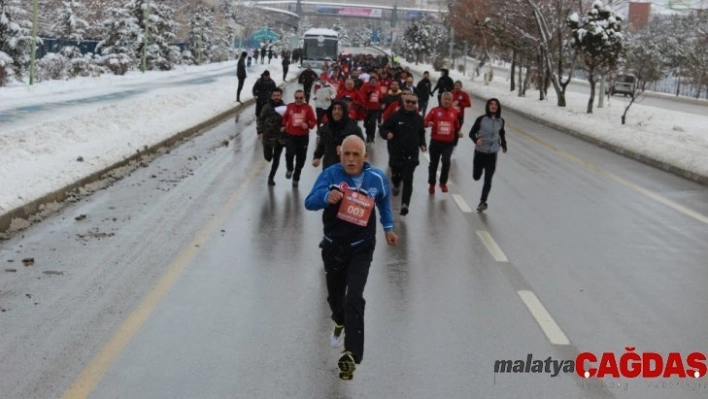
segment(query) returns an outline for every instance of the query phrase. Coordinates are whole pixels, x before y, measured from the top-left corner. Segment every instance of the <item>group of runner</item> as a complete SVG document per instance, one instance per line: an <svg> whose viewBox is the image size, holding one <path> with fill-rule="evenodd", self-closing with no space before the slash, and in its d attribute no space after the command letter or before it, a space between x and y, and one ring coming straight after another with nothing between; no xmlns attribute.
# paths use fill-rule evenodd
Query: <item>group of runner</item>
<svg viewBox="0 0 708 399"><path fill-rule="evenodd" d="M440 191L446 193L452 154L462 134L465 110L471 107L472 102L461 81L452 81L446 68L441 70L441 76L434 87L431 83L428 71L424 72L422 79L416 84L408 68L369 63L367 69L358 68L346 73L343 66L358 65L331 63L319 75L309 66L299 74L298 81L304 87L295 93L294 101L286 105L268 71L264 71L253 87L253 94L256 99L257 131L263 142L265 159L272 163L268 184L274 186L280 156L284 148L286 155L286 178L291 179L294 187L298 186L302 168L306 165L310 129L317 128L317 147L314 154L313 165L327 167L338 161L339 147L346 136L354 134L364 138L367 143L375 142L377 128L381 138L386 140L394 195L402 194L400 215L408 214L413 188L413 174L419 163L419 153L429 151L428 192L434 196L438 182ZM478 180L484 176L484 184L477 211L487 210L487 201L496 165L496 155L500 150L506 151L504 121L501 117L501 105L497 99L490 99L487 103L485 113L476 120L469 134L475 145L473 179ZM437 93L438 106L428 111L429 101ZM425 140L425 128L431 128L429 147ZM361 60L372 62L381 58L359 56ZM441 163L439 182L436 174ZM308 104L314 99L315 110ZM364 130L358 126L361 120Z"/></svg>
<svg viewBox="0 0 708 399"><path fill-rule="evenodd" d="M296 188L306 161L310 131L317 127L317 144L311 165L324 168L305 201L305 207L312 211L323 210L324 236L320 244L326 275L329 303L335 325L330 336L330 344L335 347L345 344L339 360L340 378L348 381L363 357L364 341L364 289L375 246L376 208L380 212L387 243L394 246L398 241L394 228L389 192L394 196L401 194L400 216L408 215L413 188L413 177L421 152L429 151L428 192L434 196L438 182L441 192L447 192L451 156L462 134L465 109L471 107L472 103L461 82L452 80L444 68L436 85L432 85L427 71L416 85L408 68L377 64L353 68L332 62L319 75L307 66L297 80L304 87L295 91L293 102L286 105L282 97L282 90L276 87L266 70L254 85L253 94L256 99L257 133L263 145L265 159L272 164L267 184L274 186L281 153L286 152L286 176ZM473 176L476 181L485 176L478 212L486 210L498 152L507 150L500 102L496 99L488 99L484 113L475 120L469 135L475 146ZM367 144L375 143L377 127L380 138L387 141L392 188L385 173L367 163ZM430 99L437 93L438 105L427 111ZM425 137L426 128L432 129L429 145ZM315 101L316 113L309 104L310 97ZM436 173L442 162L439 183ZM357 124L363 121L364 131ZM368 61L378 58L362 57Z"/></svg>

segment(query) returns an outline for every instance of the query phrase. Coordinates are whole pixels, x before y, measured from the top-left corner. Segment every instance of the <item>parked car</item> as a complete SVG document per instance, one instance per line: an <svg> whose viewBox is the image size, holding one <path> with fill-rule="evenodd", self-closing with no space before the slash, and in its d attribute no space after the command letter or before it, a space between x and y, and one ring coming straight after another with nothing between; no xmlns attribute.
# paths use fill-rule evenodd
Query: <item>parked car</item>
<svg viewBox="0 0 708 399"><path fill-rule="evenodd" d="M636 89L637 79L634 74L619 74L616 79L614 85L613 85L607 89L610 95L619 94L623 94L625 97L629 95L629 96L633 97Z"/></svg>

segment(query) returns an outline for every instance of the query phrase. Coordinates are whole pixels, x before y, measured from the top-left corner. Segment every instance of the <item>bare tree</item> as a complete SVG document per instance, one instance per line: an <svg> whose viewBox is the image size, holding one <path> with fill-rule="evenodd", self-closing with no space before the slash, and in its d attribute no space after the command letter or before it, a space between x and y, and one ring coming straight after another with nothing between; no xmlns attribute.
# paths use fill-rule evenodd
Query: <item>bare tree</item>
<svg viewBox="0 0 708 399"><path fill-rule="evenodd" d="M647 84L658 80L663 77L666 66L660 45L657 39L656 30L654 26L650 24L645 28L633 34L628 35L624 49L624 69L634 74L636 78L636 82L632 89L631 98L630 102L626 105L621 120L624 125L626 122L626 116L631 106L642 98Z"/></svg>

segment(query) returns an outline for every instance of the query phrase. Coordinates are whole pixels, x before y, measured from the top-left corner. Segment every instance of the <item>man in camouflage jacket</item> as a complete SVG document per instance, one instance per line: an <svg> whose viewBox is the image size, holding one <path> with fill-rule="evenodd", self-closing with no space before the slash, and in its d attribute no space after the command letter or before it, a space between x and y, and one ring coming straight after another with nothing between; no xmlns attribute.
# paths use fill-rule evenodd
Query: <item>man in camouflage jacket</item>
<svg viewBox="0 0 708 399"><path fill-rule="evenodd" d="M264 157L268 162L272 162L271 169L268 180L268 185L273 186L275 185L274 177L278 169L282 152L286 142L286 137L285 133L281 132L282 122L282 113L286 107L282 99L282 89L276 88L271 91L271 98L269 102L264 105L257 119L257 130L259 139L263 142Z"/></svg>

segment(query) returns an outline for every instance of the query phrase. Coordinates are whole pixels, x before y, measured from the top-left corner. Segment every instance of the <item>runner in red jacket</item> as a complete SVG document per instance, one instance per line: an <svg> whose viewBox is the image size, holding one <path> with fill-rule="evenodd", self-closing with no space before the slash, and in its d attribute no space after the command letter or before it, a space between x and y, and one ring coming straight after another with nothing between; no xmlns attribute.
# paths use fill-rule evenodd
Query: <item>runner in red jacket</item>
<svg viewBox="0 0 708 399"><path fill-rule="evenodd" d="M377 123L381 112L381 96L380 87L378 83L378 79L376 75L372 75L369 79L369 82L362 86L360 92L364 101L366 111L366 115L364 124L366 135L366 139L368 143L373 143L375 136Z"/></svg>
<svg viewBox="0 0 708 399"><path fill-rule="evenodd" d="M286 175L287 179L293 178L292 187L298 187L301 171L305 164L309 142L309 135L310 129L314 128L317 122L315 114L311 106L305 103L305 95L304 90L297 90L295 93L295 102L288 104L283 117L282 126L281 130L286 133L286 166L287 170ZM297 159L293 166L295 158Z"/></svg>
<svg viewBox="0 0 708 399"><path fill-rule="evenodd" d="M461 134L458 112L451 106L453 102L453 93L447 92L441 95L441 106L433 108L425 118L423 126L432 128L429 150L430 158L428 184L429 182L429 194L434 196L438 165L442 156L442 167L440 179L440 188L442 192L448 192L447 184L451 161L451 156L457 139Z"/></svg>
<svg viewBox="0 0 708 399"><path fill-rule="evenodd" d="M358 121L364 119L365 112L364 109L364 100L361 95L361 94L355 87L354 80L350 78L345 80L345 87L337 92L336 99L342 99L346 101L349 108L349 118Z"/></svg>
<svg viewBox="0 0 708 399"><path fill-rule="evenodd" d="M462 82L458 80L454 82L454 88L452 92L453 96L452 105L457 111L459 115L460 121L460 127L463 125L464 121L465 108L470 108L472 104L469 94L462 90Z"/></svg>

